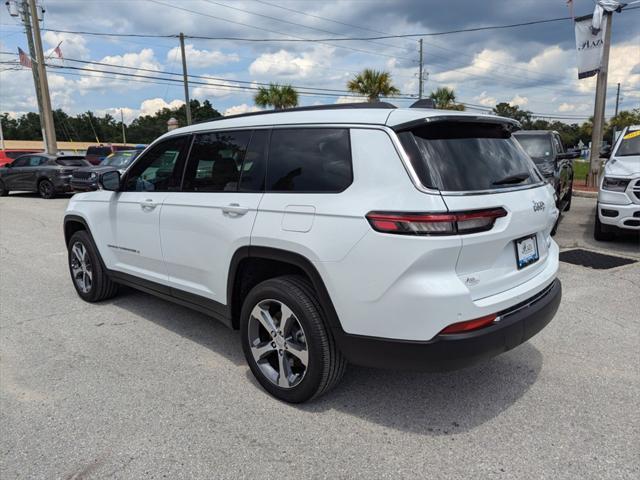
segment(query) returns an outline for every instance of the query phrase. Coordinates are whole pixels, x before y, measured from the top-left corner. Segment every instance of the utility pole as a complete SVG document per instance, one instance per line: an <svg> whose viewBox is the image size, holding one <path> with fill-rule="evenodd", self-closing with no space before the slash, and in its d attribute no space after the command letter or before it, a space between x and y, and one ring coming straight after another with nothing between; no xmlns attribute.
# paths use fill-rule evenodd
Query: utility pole
<svg viewBox="0 0 640 480"><path fill-rule="evenodd" d="M179 35L181 51L182 58L183 74L183 78L185 94L185 101L186 115L187 125L190 125L192 123L189 93L188 78L184 39L184 34L181 32Z"/></svg>
<svg viewBox="0 0 640 480"><path fill-rule="evenodd" d="M125 126L123 116L123 110L121 107L120 111L121 115L122 134L123 141L123 145L127 144L126 143L126 139Z"/></svg>
<svg viewBox="0 0 640 480"><path fill-rule="evenodd" d="M31 67L38 108L42 138L46 148L43 108L42 105L42 98L37 64L35 60L36 58L36 54L31 25L30 14L30 9L28 0L23 0L22 3L21 8L19 9L25 30L31 62Z"/></svg>
<svg viewBox="0 0 640 480"><path fill-rule="evenodd" d="M605 109L606 101L607 81L612 23L612 12L605 12L604 16L605 20L605 34L602 58L602 64L600 70L597 75L596 92L593 123L590 159L589 186L595 187L597 185L600 168L600 152L603 135Z"/></svg>
<svg viewBox="0 0 640 480"><path fill-rule="evenodd" d="M616 98L615 111L615 115L613 116L617 116L618 114L619 105L620 93L620 83L617 83L617 91Z"/></svg>
<svg viewBox="0 0 640 480"><path fill-rule="evenodd" d="M54 122L49 93L49 88L44 61L44 57L37 12L35 0L29 0L29 4L31 13L31 20L33 32L33 40L35 47L40 89L41 90L42 106L41 125L44 125L45 141L45 148L48 153L56 155L57 151L57 146Z"/></svg>
<svg viewBox="0 0 640 480"><path fill-rule="evenodd" d="M419 99L422 99L423 93L423 40L421 37L419 40L419 90L418 95Z"/></svg>

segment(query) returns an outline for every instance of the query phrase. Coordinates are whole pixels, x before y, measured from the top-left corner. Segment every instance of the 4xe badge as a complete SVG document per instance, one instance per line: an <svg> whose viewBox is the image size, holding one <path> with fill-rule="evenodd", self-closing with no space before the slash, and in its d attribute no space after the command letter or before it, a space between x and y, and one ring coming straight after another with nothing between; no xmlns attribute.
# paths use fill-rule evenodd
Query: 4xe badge
<svg viewBox="0 0 640 480"><path fill-rule="evenodd" d="M542 201L533 201L533 210L534 212L543 211L545 208L545 203Z"/></svg>

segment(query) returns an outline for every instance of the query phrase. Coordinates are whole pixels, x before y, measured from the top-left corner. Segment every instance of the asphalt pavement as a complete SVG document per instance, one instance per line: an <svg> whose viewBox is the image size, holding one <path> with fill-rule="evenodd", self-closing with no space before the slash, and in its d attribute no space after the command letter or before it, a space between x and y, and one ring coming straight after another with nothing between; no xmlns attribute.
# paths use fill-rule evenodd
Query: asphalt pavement
<svg viewBox="0 0 640 480"><path fill-rule="evenodd" d="M640 263L599 271L563 263L559 273L565 293L557 317L531 341L501 356L465 370L441 374L410 373L350 367L339 387L314 403L294 407L273 399L260 388L244 362L237 334L202 314L129 289L113 300L94 305L79 300L69 279L62 230L63 212L68 199L42 200L29 193L0 198L0 475L1 479L186 478L415 478L640 479ZM590 240L594 200L575 198L572 210L563 219L556 237L563 248L579 246L640 257L637 236L607 244Z"/></svg>

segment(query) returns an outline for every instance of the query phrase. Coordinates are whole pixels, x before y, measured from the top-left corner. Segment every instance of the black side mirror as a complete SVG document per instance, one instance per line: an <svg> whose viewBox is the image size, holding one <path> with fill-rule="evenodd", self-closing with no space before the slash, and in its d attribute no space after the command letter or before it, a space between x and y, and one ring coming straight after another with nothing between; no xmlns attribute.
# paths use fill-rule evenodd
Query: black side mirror
<svg viewBox="0 0 640 480"><path fill-rule="evenodd" d="M120 175L119 171L109 171L101 174L98 181L100 188L104 190L111 191L119 191L120 187Z"/></svg>
<svg viewBox="0 0 640 480"><path fill-rule="evenodd" d="M600 157L603 158L610 158L611 154L611 148L612 147L608 146L603 148L600 150Z"/></svg>

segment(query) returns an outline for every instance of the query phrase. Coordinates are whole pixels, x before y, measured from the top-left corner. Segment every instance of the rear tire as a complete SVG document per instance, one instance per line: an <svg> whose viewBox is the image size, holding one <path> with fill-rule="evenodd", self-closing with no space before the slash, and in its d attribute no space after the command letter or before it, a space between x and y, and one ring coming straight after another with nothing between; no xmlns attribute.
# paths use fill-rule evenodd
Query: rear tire
<svg viewBox="0 0 640 480"><path fill-rule="evenodd" d="M291 275L266 280L254 287L249 293L243 303L240 322L242 348L252 373L265 390L278 399L293 403L301 403L320 396L335 386L341 379L346 368L346 363L322 317L322 310L316 295L312 288L303 277Z"/></svg>
<svg viewBox="0 0 640 480"><path fill-rule="evenodd" d="M9 191L2 180L0 180L0 197L3 197L8 195L9 193Z"/></svg>
<svg viewBox="0 0 640 480"><path fill-rule="evenodd" d="M53 183L47 179L42 179L38 184L38 192L40 196L44 199L51 199L55 197L55 189Z"/></svg>
<svg viewBox="0 0 640 480"><path fill-rule="evenodd" d="M611 227L606 226L601 223L598 212L598 206L596 209L594 228L594 239L598 241L612 241L615 237L615 232L611 231Z"/></svg>
<svg viewBox="0 0 640 480"><path fill-rule="evenodd" d="M118 285L110 279L104 270L98 253L89 234L85 231L81 230L73 234L68 245L68 262L73 284L79 296L84 300L88 302L96 302L108 299L114 297L118 291Z"/></svg>

